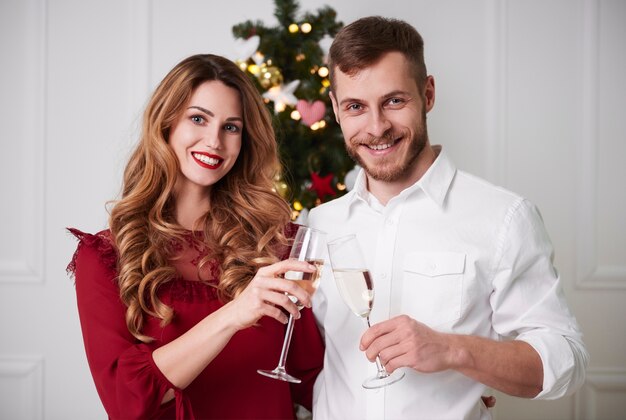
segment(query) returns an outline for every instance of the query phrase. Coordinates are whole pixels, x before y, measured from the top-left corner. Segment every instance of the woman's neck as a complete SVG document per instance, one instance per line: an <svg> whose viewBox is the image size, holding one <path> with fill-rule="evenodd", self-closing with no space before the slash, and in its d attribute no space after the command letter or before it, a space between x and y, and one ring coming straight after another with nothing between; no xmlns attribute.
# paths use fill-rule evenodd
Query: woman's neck
<svg viewBox="0 0 626 420"><path fill-rule="evenodd" d="M189 230L193 230L198 227L197 224L198 220L206 214L210 207L210 203L209 192L205 189L193 189L191 190L187 188L178 191L176 195L176 202L175 207L176 213L176 220L179 225L185 229Z"/></svg>

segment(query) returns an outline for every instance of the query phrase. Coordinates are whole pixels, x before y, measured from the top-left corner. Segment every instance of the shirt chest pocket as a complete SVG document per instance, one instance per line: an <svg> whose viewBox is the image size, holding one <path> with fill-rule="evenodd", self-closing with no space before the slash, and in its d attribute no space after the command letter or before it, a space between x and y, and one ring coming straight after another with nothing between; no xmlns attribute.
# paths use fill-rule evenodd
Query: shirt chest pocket
<svg viewBox="0 0 626 420"><path fill-rule="evenodd" d="M433 327L455 321L461 317L463 290L463 276L465 269L465 254L452 252L434 252L432 253L410 253L406 254L403 266L402 305L402 312L421 322Z"/></svg>

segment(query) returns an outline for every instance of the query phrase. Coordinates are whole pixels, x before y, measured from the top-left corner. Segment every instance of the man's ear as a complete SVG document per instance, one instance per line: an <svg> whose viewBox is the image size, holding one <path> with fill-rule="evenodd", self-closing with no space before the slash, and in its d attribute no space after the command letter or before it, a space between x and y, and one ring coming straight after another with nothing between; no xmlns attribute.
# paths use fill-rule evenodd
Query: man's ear
<svg viewBox="0 0 626 420"><path fill-rule="evenodd" d="M426 112L428 112L434 107L435 101L435 82L433 76L429 75L426 80L424 87L424 96L425 102L424 104Z"/></svg>
<svg viewBox="0 0 626 420"><path fill-rule="evenodd" d="M335 117L337 123L340 123L340 120L338 110L338 105L335 97L332 91L329 92L329 97L330 97Z"/></svg>

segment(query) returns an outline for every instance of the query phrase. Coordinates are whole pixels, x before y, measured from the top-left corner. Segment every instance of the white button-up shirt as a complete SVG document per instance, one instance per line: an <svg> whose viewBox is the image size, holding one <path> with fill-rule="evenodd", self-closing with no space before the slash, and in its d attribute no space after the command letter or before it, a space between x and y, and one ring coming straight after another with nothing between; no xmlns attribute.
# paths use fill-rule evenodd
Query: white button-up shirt
<svg viewBox="0 0 626 420"><path fill-rule="evenodd" d="M340 198L313 209L309 216L309 226L328 232L328 241L347 234L356 234L365 256L375 287L374 303L370 319L373 324L404 313L440 332L481 336L497 340L516 339L529 343L540 355L544 371L543 389L536 399L553 399L572 392L583 383L588 359L579 328L565 301L557 271L552 264L553 250L539 213L526 199L455 168L444 152L440 152L436 160L420 180L382 206L367 190L365 174L361 171L352 191ZM364 322L350 311L339 295L330 270L326 269L314 300L313 309L325 337L326 349L324 368L315 385L313 414L316 419L487 419L491 416L480 398L486 386L453 370L425 375L404 367L406 376L399 382L378 390L365 390L361 385L364 379L375 374L376 368L358 348L360 339L365 330Z"/></svg>

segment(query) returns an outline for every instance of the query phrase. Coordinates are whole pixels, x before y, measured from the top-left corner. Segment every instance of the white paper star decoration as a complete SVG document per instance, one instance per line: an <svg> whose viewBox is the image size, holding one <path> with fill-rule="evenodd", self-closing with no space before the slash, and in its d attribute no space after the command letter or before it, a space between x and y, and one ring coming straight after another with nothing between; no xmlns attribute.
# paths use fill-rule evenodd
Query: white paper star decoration
<svg viewBox="0 0 626 420"><path fill-rule="evenodd" d="M276 114L283 111L287 105L296 106L298 99L295 97L294 92L297 88L299 86L300 80L294 80L285 85L283 84L268 89L262 96L265 98L274 102L274 110Z"/></svg>
<svg viewBox="0 0 626 420"><path fill-rule="evenodd" d="M254 35L246 39L235 39L235 54L236 56L234 60L232 60L236 62L241 61L245 62L256 52L259 46L260 42L260 38L258 35Z"/></svg>
<svg viewBox="0 0 626 420"><path fill-rule="evenodd" d="M327 34L326 34L318 43L323 53L323 62L326 63L328 62L328 58L329 50L333 41L334 41L334 38L333 38Z"/></svg>

